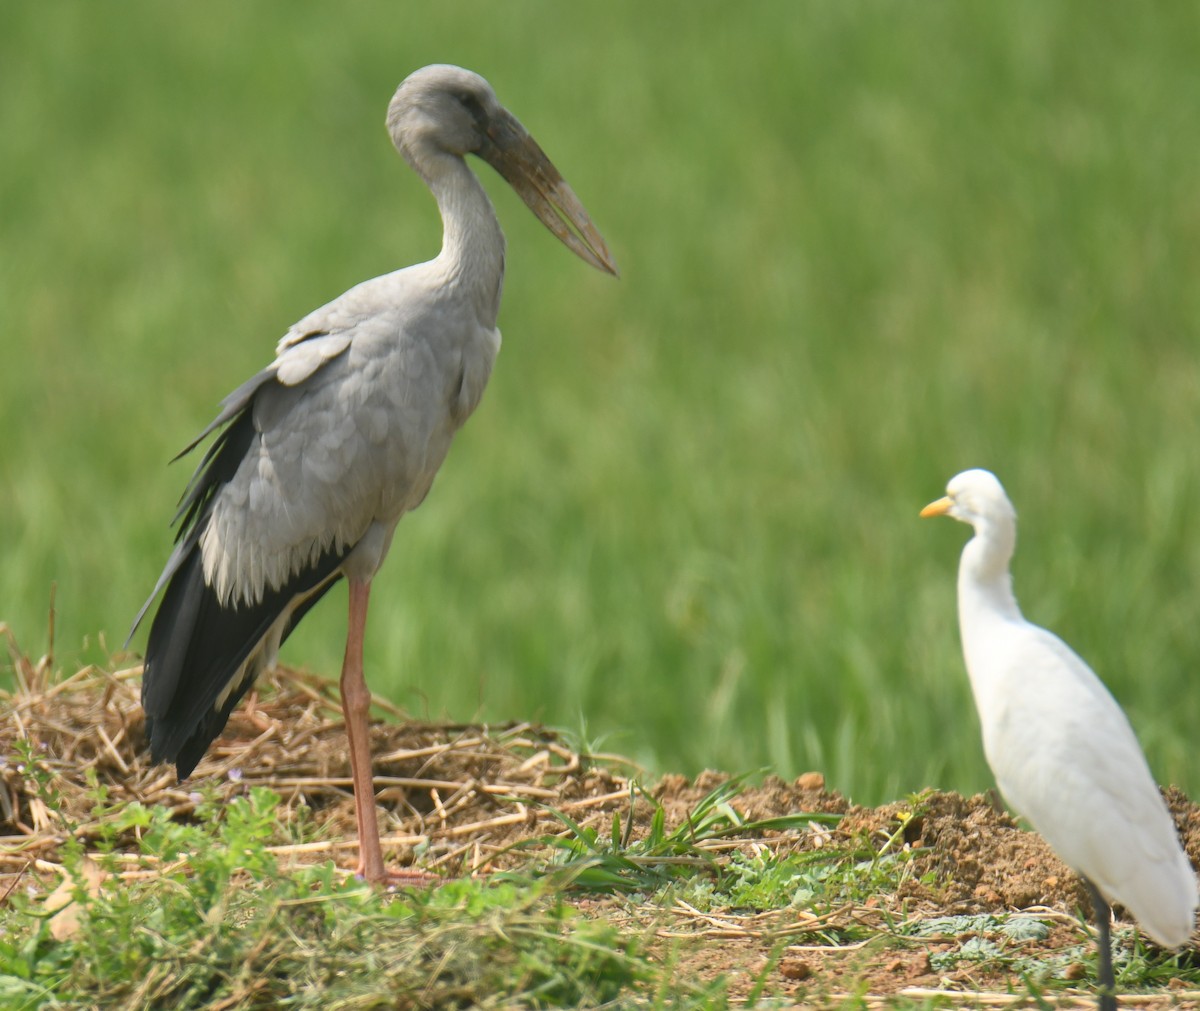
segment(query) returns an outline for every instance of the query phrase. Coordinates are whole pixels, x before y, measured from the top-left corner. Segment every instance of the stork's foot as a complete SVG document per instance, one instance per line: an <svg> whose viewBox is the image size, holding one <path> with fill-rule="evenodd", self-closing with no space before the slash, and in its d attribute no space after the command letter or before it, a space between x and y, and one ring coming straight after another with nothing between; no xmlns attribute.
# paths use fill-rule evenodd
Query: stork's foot
<svg viewBox="0 0 1200 1011"><path fill-rule="evenodd" d="M355 869L355 876L385 890L393 890L402 888L419 889L429 888L445 880L436 874L415 869L399 870L392 870L384 869L382 875L368 877L361 862Z"/></svg>
<svg viewBox="0 0 1200 1011"><path fill-rule="evenodd" d="M428 890L433 888L445 880L441 877L433 873L416 870L408 870L406 871L392 871L387 874L384 884L389 890L402 889L415 889Z"/></svg>

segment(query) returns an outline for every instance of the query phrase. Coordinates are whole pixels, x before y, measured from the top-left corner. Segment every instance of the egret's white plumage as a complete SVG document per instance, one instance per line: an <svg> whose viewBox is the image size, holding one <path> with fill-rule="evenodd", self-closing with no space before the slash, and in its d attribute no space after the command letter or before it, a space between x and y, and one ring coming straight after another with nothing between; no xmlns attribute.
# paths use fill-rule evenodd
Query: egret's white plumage
<svg viewBox="0 0 1200 1011"><path fill-rule="evenodd" d="M219 415L191 445L223 428L201 462L181 502L179 540L150 598L133 624L135 629L160 591L164 591L147 643L142 697L152 754L187 775L225 724L231 710L309 607L340 577L350 582L350 623L342 684L359 816L360 868L372 880L384 875L370 795L370 762L366 747L367 692L361 670L361 647L370 581L386 556L398 520L425 499L455 433L478 405L501 343L496 324L504 276L505 242L490 201L464 157L474 153L494 166L552 233L592 266L616 274L612 258L580 202L521 124L502 107L485 79L458 67L439 65L418 70L402 82L388 108L387 126L397 150L431 188L444 222L443 246L437 258L359 284L293 325L278 343L275 361L226 397Z"/></svg>
<svg viewBox="0 0 1200 1011"><path fill-rule="evenodd" d="M999 481L987 470L968 470L950 480L945 497L922 509L922 516L947 515L973 526L976 534L963 549L958 579L958 610L964 656L980 720L985 753L1004 799L1042 834L1064 862L1097 887L1104 897L1126 906L1150 936L1168 948L1184 945L1192 932L1197 900L1197 881L1166 806L1124 712L1087 664L1058 637L1024 619L1014 596L1009 568L1016 541L1016 514Z"/></svg>

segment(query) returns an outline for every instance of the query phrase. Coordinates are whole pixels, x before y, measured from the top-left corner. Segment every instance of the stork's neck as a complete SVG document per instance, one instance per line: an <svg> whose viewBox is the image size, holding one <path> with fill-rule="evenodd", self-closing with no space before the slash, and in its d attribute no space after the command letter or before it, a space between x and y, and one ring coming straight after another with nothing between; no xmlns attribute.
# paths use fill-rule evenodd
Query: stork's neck
<svg viewBox="0 0 1200 1011"><path fill-rule="evenodd" d="M505 239L491 203L482 185L461 157L444 154L439 157L434 171L424 175L437 201L444 227L443 246L434 263L446 280L446 285L475 306L481 325L495 327L502 289L505 257Z"/></svg>
<svg viewBox="0 0 1200 1011"><path fill-rule="evenodd" d="M961 557L958 581L958 596L961 624L964 632L982 616L1004 619L1021 620L1021 614L1012 587L1010 564L1015 547L1016 532L1014 523L987 522L976 529L976 534L965 546Z"/></svg>

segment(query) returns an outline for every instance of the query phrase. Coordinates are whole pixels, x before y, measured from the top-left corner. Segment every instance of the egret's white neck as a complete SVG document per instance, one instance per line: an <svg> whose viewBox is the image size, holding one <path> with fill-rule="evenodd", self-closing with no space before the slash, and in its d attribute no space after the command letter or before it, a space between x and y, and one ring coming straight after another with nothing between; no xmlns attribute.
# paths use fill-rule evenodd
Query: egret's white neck
<svg viewBox="0 0 1200 1011"><path fill-rule="evenodd" d="M1003 619L1021 619L1021 614L1012 587L1010 564L1014 552L1016 536L1015 525L1010 522L983 521L976 529L976 535L966 544L961 557L958 581L958 598L961 624L964 630L975 623L972 619L984 614Z"/></svg>
<svg viewBox="0 0 1200 1011"><path fill-rule="evenodd" d="M1013 626L1024 622L1013 592L1009 565L1015 546L1015 526L1012 521L996 523L985 519L976 523L976 535L965 546L960 561L957 598L960 632L965 661L977 709L983 722L985 750L988 746L990 714L1003 711L1003 693L1011 687L1008 683L1009 668L1003 663L1005 644L1012 640Z"/></svg>
<svg viewBox="0 0 1200 1011"><path fill-rule="evenodd" d="M480 323L490 328L495 326L502 290L505 256L505 239L491 203L483 187L462 157L441 153L432 164L427 163L419 170L435 196L444 225L443 246L433 265L445 279L447 289L453 289L460 298L466 298L476 307Z"/></svg>

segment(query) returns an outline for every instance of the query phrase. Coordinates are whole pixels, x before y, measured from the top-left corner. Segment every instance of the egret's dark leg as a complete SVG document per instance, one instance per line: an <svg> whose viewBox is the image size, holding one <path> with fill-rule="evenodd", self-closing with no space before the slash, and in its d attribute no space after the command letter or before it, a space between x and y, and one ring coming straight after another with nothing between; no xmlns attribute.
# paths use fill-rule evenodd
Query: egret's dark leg
<svg viewBox="0 0 1200 1011"><path fill-rule="evenodd" d="M1110 933L1111 911L1109 905L1096 887L1088 878L1081 875L1084 884L1091 900L1097 927L1099 998L1099 1011L1117 1011L1115 978L1113 968Z"/></svg>
<svg viewBox="0 0 1200 1011"><path fill-rule="evenodd" d="M369 731L369 713L371 697L363 672L363 644L370 587L370 583L349 580L349 612L346 650L340 685L344 717L349 746L359 842L359 859L356 871L369 882L378 883L384 880L385 874L376 813Z"/></svg>

